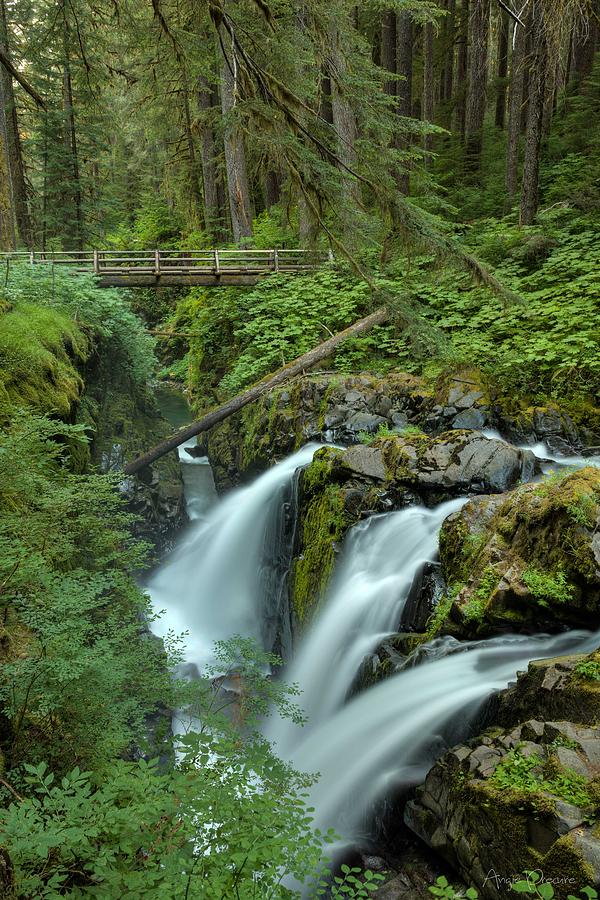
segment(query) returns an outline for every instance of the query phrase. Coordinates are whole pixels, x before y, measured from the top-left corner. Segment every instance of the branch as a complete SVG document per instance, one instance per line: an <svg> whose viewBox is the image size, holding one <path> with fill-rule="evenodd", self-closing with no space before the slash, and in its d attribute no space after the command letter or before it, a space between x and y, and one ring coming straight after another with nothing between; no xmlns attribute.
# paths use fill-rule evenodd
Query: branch
<svg viewBox="0 0 600 900"><path fill-rule="evenodd" d="M46 109L46 104L42 97L15 67L6 53L0 47L0 62L4 67L26 92L36 103L41 109Z"/></svg>
<svg viewBox="0 0 600 900"><path fill-rule="evenodd" d="M521 19L518 14L513 11L503 0L497 0L500 7L505 10L514 21L523 27L525 27L524 23Z"/></svg>

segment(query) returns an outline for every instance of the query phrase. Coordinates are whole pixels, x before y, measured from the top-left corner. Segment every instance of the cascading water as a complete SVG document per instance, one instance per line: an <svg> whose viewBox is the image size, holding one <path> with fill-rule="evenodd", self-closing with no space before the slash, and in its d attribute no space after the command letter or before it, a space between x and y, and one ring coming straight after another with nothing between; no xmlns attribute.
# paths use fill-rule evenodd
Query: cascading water
<svg viewBox="0 0 600 900"><path fill-rule="evenodd" d="M288 485L297 469L309 463L318 445L308 445L261 476L251 485L235 491L211 510L205 520L200 520L168 561L156 574L147 586L155 610L165 612L153 627L159 636L166 637L169 632L189 633L186 643L186 661L199 669L214 660L212 650L215 642L238 634L261 641L264 600L261 588L264 581L261 571L270 516L280 507L282 490Z"/></svg>
<svg viewBox="0 0 600 900"><path fill-rule="evenodd" d="M313 728L307 725L303 741L295 731L296 744L285 756L299 770L321 773L309 801L315 809L315 826L324 829L332 827L345 837L354 837L374 803L390 790L402 785L420 781L439 752L444 730L452 723L455 740L460 739L460 724L462 719L463 730L486 698L494 691L505 687L532 659L555 656L569 652L591 652L598 644L600 634L592 635L584 631L555 636L534 636L508 635L478 642L448 642L446 648L451 654L404 671L357 696L326 721Z"/></svg>
<svg viewBox="0 0 600 900"><path fill-rule="evenodd" d="M436 556L439 530L445 518L465 504L466 498L445 503L432 510L421 507L410 507L399 512L373 517L357 525L349 534L340 566L324 608L299 648L296 659L286 673L287 680L300 685L303 692L299 702L306 714L310 728L328 719L344 702L362 661L386 636L396 631L413 581L420 568ZM282 753L287 753L289 745L299 739L288 723L277 720L268 726L267 735Z"/></svg>

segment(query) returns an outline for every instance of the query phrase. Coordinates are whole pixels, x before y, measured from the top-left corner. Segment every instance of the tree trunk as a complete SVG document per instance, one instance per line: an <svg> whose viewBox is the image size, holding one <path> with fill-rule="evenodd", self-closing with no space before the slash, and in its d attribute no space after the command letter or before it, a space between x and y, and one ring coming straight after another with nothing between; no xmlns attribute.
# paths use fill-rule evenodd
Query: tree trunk
<svg viewBox="0 0 600 900"><path fill-rule="evenodd" d="M447 15L445 25L445 55L443 73L443 80L442 97L445 102L450 104L453 98L454 76L455 36L455 22L456 0L447 0Z"/></svg>
<svg viewBox="0 0 600 900"><path fill-rule="evenodd" d="M354 169L357 160L356 143L358 132L356 118L347 94L346 84L347 64L344 50L340 43L340 36L337 28L332 28L330 32L330 71L331 95L333 126L337 136L337 155L344 168ZM350 184L350 177L346 171L347 194L353 196L357 196L359 189L354 179Z"/></svg>
<svg viewBox="0 0 600 900"><path fill-rule="evenodd" d="M490 12L490 0L473 0L471 18L471 42L467 96L466 121L466 159L469 169L478 170L481 162L482 142L482 134L485 116Z"/></svg>
<svg viewBox="0 0 600 900"><path fill-rule="evenodd" d="M423 87L422 118L425 123L433 123L434 117L434 30L433 23L429 22L424 25L423 32ZM424 140L424 148L427 154L432 150L432 134L426 134ZM426 158L427 164L430 158Z"/></svg>
<svg viewBox="0 0 600 900"><path fill-rule="evenodd" d="M525 53L527 38L527 32L526 28L516 25L511 63L511 70L509 100L508 135L506 167L506 189L509 200L513 200L516 195L518 182L519 146L521 127L521 118L524 93L525 71Z"/></svg>
<svg viewBox="0 0 600 900"><path fill-rule="evenodd" d="M82 201L74 106L70 64L69 33L65 7L63 5L64 19L63 46L63 112L64 118L63 137L65 153L65 158L69 164L69 182L66 186L66 192L67 198L66 211L71 218L66 222L65 243L65 249L83 249Z"/></svg>
<svg viewBox="0 0 600 900"><path fill-rule="evenodd" d="M252 236L252 209L247 171L245 150L242 131L235 119L236 94L237 88L236 82L237 61L233 52L230 59L224 58L221 70L221 96L224 121L224 142L227 182L233 237L235 243ZM223 32L224 42L227 34Z"/></svg>
<svg viewBox="0 0 600 900"><path fill-rule="evenodd" d="M520 224L525 225L533 224L537 212L539 199L539 171L540 153L543 128L543 117L546 92L545 88L548 65L548 48L545 28L544 11L540 2L535 2L532 9L533 33L533 49L529 82L529 93L528 112L520 213Z"/></svg>
<svg viewBox="0 0 600 900"><path fill-rule="evenodd" d="M397 84L398 110L398 116L405 118L410 118L412 114L413 63L414 26L409 12L399 12L397 18L397 72L399 79ZM399 176L398 187L401 192L406 195L410 194L410 177L408 169ZM410 149L410 138L406 137L398 143L399 149L406 150Z"/></svg>
<svg viewBox="0 0 600 900"><path fill-rule="evenodd" d="M22 150L12 76L4 66L0 64L0 76L2 99L4 114L4 133L7 162L7 174L10 179L10 189L17 234L23 244L31 248L33 238L29 210ZM5 1L0 0L0 49L7 61L11 63Z"/></svg>
<svg viewBox="0 0 600 900"><path fill-rule="evenodd" d="M126 475L134 474L196 435L207 431L247 405L293 377L302 373L328 357L344 342L350 338L370 330L375 326L384 323L388 317L388 311L383 308L358 321L283 367L246 391L230 400L194 423L182 429L146 453L125 466L124 471Z"/></svg>
<svg viewBox="0 0 600 900"><path fill-rule="evenodd" d="M466 133L466 108L468 65L468 47L470 4L469 0L462 0L459 24L460 33L457 51L457 73L458 95L455 109L456 123L456 129L463 143L465 141Z"/></svg>
<svg viewBox="0 0 600 900"><path fill-rule="evenodd" d="M223 239L225 230L225 195L223 183L218 170L217 161L217 147L215 139L212 116L217 107L216 89L210 85L207 80L201 76L198 82L198 105L201 113L200 132L200 147L202 167L204 202L204 217L207 230L214 240L219 241Z"/></svg>
<svg viewBox="0 0 600 900"><path fill-rule="evenodd" d="M2 79L0 81L0 250L5 251L15 250L14 211L9 164L8 144Z"/></svg>
<svg viewBox="0 0 600 900"><path fill-rule="evenodd" d="M386 10L383 14L382 18L381 33L381 68L395 75L397 62L396 59L397 51L396 47L397 41L396 14L394 10ZM391 79L384 82L384 92L390 96L395 96L397 91L397 83L395 79Z"/></svg>
<svg viewBox="0 0 600 900"><path fill-rule="evenodd" d="M508 52L509 30L509 23L507 14L502 11L500 17L498 39L498 66L497 73L498 81L496 105L495 120L496 127L504 130L506 113L506 95L508 67Z"/></svg>
<svg viewBox="0 0 600 900"><path fill-rule="evenodd" d="M188 154L189 176L190 193L192 212L192 218L195 227L202 227L203 221L203 211L202 194L200 184L200 173L196 153L196 149L192 127L192 121L190 107L188 86L185 83L183 89L184 119L185 131Z"/></svg>
<svg viewBox="0 0 600 900"><path fill-rule="evenodd" d="M264 190L265 208L268 210L279 202L281 194L281 178L278 172L273 169L269 169L264 176Z"/></svg>

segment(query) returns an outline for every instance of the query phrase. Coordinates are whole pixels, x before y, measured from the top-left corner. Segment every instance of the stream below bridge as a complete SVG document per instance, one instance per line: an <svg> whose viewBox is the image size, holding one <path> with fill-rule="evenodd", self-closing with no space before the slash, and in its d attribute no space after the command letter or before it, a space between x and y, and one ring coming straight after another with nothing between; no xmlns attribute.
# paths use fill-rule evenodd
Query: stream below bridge
<svg viewBox="0 0 600 900"><path fill-rule="evenodd" d="M265 723L265 733L280 755L302 771L321 773L310 795L316 828L333 828L349 842L365 840L379 802L403 788L421 782L429 768L448 746L465 738L490 694L503 688L533 659L596 649L600 635L576 630L558 635L506 635L464 643L448 637L438 638L423 647L418 663L355 695L352 690L362 663L385 638L398 630L414 579L426 563L436 558L439 531L445 518L467 499L450 501L432 509L415 506L366 519L349 532L328 595L308 632L293 641L286 589L293 533L294 488L299 470L310 462L317 445L306 446L249 483L218 500L207 458L193 458L182 446L180 454L190 526L147 585L155 610L166 612L153 626L159 636L187 631L186 654L188 672L200 671L212 661L213 642L241 633L284 655L286 681L299 683L307 724L301 727L275 717ZM157 398L166 418L178 427L191 419L184 397L162 388Z"/></svg>

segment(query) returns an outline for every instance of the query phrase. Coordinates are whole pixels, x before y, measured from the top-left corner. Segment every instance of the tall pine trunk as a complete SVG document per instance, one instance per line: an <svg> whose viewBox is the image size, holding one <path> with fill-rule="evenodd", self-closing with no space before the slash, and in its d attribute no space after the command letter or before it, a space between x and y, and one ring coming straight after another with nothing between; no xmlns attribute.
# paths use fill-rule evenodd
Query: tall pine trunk
<svg viewBox="0 0 600 900"><path fill-rule="evenodd" d="M0 78L0 250L5 251L15 250L14 207L10 174L7 132L3 91L3 83Z"/></svg>
<svg viewBox="0 0 600 900"><path fill-rule="evenodd" d="M198 104L201 116L200 129L200 149L202 166L205 226L208 232L214 240L219 241L224 237L226 216L225 205L225 194L223 182L218 169L217 160L218 155L213 122L213 115L217 108L218 100L215 87L210 85L205 77L200 77L198 83Z"/></svg>
<svg viewBox="0 0 600 900"><path fill-rule="evenodd" d="M21 142L12 76L4 67L0 65L0 88L3 110L3 128L6 162L6 176L11 183L7 190L11 197L12 212L17 234L21 242L27 246L32 246L32 230L29 209ZM0 0L0 47L7 58L10 59L10 51L5 0Z"/></svg>
<svg viewBox="0 0 600 900"><path fill-rule="evenodd" d="M335 27L330 29L330 44L329 48L330 62L331 104L332 110L333 126L337 136L337 154L345 173L346 189L347 194L357 197L359 189L357 183L349 181L350 176L345 169L354 169L357 160L356 143L358 135L358 129L355 114L347 94L346 76L347 72L347 63L344 49L341 44L339 31Z"/></svg>
<svg viewBox="0 0 600 900"><path fill-rule="evenodd" d="M486 107L486 98L490 11L490 0L473 0L470 20L471 30L469 73L467 91L466 122L466 160L469 168L475 170L480 168L483 137L483 129Z"/></svg>
<svg viewBox="0 0 600 900"><path fill-rule="evenodd" d="M527 29L516 24L516 31L514 37L514 44L511 61L509 101L508 134L506 168L506 188L509 201L513 200L517 192L518 181L519 149L522 109L524 97L525 73L525 55L527 39Z"/></svg>
<svg viewBox="0 0 600 900"><path fill-rule="evenodd" d="M68 179L66 187L66 207L65 211L69 219L65 222L64 241L66 249L83 249L83 222L82 199L73 92L70 63L69 30L65 6L63 5L64 22L63 39L63 139L65 160L68 167Z"/></svg>
<svg viewBox="0 0 600 900"><path fill-rule="evenodd" d="M462 0L461 5L459 24L459 37L457 51L457 71L456 75L458 87L458 92L455 110L456 128L462 142L466 137L466 110L468 67L468 48L470 5L469 0Z"/></svg>
<svg viewBox="0 0 600 900"><path fill-rule="evenodd" d="M397 41L396 14L394 10L387 10L383 13L381 27L381 68L395 75L397 62L397 51L396 47ZM384 89L385 93L391 96L395 96L397 92L397 84L395 79L389 79L384 82Z"/></svg>
<svg viewBox="0 0 600 900"><path fill-rule="evenodd" d="M203 221L203 210L202 195L200 183L200 170L198 165L195 141L192 126L192 120L190 107L189 92L187 83L184 83L183 90L183 103L185 134L188 154L189 178L190 196L193 222L195 227L202 227Z"/></svg>
<svg viewBox="0 0 600 900"><path fill-rule="evenodd" d="M548 68L548 48L543 5L538 0L532 7L533 35L533 48L531 59L527 124L520 212L520 224L525 225L533 224L538 209L539 197L539 169L543 124L544 107L546 96L546 79Z"/></svg>
<svg viewBox="0 0 600 900"><path fill-rule="evenodd" d="M413 67L414 29L412 18L409 12L404 11L397 14L397 73L399 77L397 85L397 108L399 117L410 118L412 113ZM410 191L410 177L408 169L400 175L398 182L399 189L403 194L408 195ZM410 138L406 135L398 144L399 149L406 150L410 149Z"/></svg>
<svg viewBox="0 0 600 900"><path fill-rule="evenodd" d="M422 118L425 123L433 123L434 119L434 29L432 21L424 24L423 33L423 83ZM432 145L432 134L426 134L424 141L424 148L426 152L431 151Z"/></svg>
<svg viewBox="0 0 600 900"><path fill-rule="evenodd" d="M506 83L508 71L508 52L509 30L509 23L507 14L502 11L500 15L498 38L498 67L497 71L498 83L496 103L495 122L496 127L504 130L506 114Z"/></svg>
<svg viewBox="0 0 600 900"><path fill-rule="evenodd" d="M233 238L236 243L252 236L252 209L247 171L246 156L242 130L235 119L236 91L236 76L237 62L234 51L229 59L223 58L221 73L221 97L224 122L224 143L227 183ZM222 36L225 41L226 34Z"/></svg>

